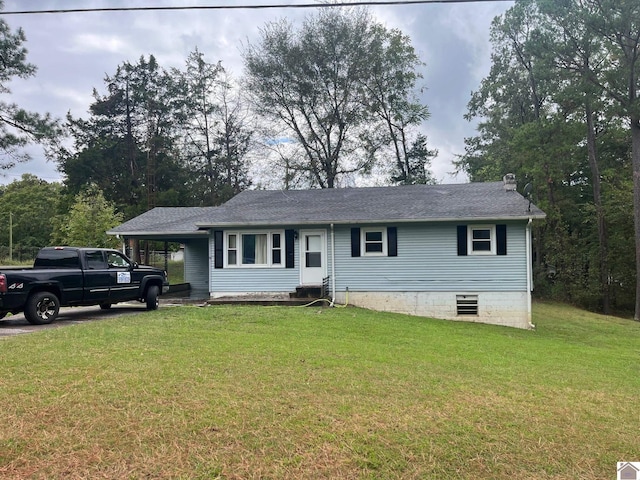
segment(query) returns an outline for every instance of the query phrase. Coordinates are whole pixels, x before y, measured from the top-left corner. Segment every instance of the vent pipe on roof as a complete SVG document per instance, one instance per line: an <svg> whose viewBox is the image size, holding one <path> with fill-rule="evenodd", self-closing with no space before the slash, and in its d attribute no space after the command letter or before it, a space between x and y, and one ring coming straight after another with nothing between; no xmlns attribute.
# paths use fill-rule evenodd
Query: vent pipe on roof
<svg viewBox="0 0 640 480"><path fill-rule="evenodd" d="M503 178L504 186L505 191L516 191L516 178L515 174L511 173L507 173Z"/></svg>

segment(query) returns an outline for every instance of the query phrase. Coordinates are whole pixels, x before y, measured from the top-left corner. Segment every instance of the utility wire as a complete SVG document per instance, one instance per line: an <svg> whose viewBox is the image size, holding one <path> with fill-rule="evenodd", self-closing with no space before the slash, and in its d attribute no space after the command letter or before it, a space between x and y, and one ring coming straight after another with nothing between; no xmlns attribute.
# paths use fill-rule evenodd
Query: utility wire
<svg viewBox="0 0 640 480"><path fill-rule="evenodd" d="M437 3L465 3L499 1L513 1L511 0L382 0L378 1L372 0L367 1L356 1L329 3L272 4L217 5L197 6L156 6L134 7L110 7L88 8L58 9L36 10L19 10L0 12L0 16L5 15L50 14L105 12L148 11L204 10L234 10L245 9L249 10L268 9L279 9L325 8L342 7L365 6L372 6L381 5L385 6L408 5L417 5Z"/></svg>

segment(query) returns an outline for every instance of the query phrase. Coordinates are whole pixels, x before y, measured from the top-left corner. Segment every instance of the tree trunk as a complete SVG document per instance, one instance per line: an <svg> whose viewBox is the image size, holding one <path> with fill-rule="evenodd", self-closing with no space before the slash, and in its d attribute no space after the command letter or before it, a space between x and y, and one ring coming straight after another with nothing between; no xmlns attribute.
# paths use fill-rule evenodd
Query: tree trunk
<svg viewBox="0 0 640 480"><path fill-rule="evenodd" d="M587 103L585 110L587 125L587 142L588 156L592 179L592 185L596 214L599 248L599 269L600 289L602 297L602 309L604 314L610 314L609 262L608 259L608 237L602 201L601 188L601 179L599 170L596 146L596 137L593 117L594 115L590 105Z"/></svg>
<svg viewBox="0 0 640 480"><path fill-rule="evenodd" d="M631 121L632 151L634 202L635 247L636 259L636 295L634 321L640 321L640 117L632 114Z"/></svg>

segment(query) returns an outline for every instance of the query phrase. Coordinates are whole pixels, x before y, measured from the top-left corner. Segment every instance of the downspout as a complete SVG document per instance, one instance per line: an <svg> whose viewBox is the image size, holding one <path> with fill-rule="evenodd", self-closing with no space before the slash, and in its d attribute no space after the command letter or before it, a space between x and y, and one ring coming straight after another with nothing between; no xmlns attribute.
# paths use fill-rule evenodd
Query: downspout
<svg viewBox="0 0 640 480"><path fill-rule="evenodd" d="M532 297L531 293L533 288L533 273L532 269L531 246L531 232L532 218L529 218L526 228L526 258L527 266L526 264L527 276L527 312L528 324L530 328L535 328L535 326L532 322Z"/></svg>
<svg viewBox="0 0 640 480"><path fill-rule="evenodd" d="M335 242L334 225L333 222L330 226L331 230L331 270L332 296L330 306L333 307L335 303L336 293L336 285L335 262Z"/></svg>

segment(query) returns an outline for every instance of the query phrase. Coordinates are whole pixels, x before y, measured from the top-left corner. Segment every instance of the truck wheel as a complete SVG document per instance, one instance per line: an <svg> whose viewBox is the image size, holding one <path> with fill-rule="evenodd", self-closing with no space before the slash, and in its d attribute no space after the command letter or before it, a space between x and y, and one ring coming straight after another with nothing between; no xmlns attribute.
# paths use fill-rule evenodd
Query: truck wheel
<svg viewBox="0 0 640 480"><path fill-rule="evenodd" d="M100 309L105 310L107 310L111 308L112 304L110 303L103 303L99 305Z"/></svg>
<svg viewBox="0 0 640 480"><path fill-rule="evenodd" d="M154 310L158 309L159 303L159 286L153 285L148 288L146 296L146 306L147 310Z"/></svg>
<svg viewBox="0 0 640 480"><path fill-rule="evenodd" d="M25 317L29 323L36 325L46 324L50 323L56 319L59 313L60 303L56 295L49 292L36 292L28 298L25 306L24 313Z"/></svg>

